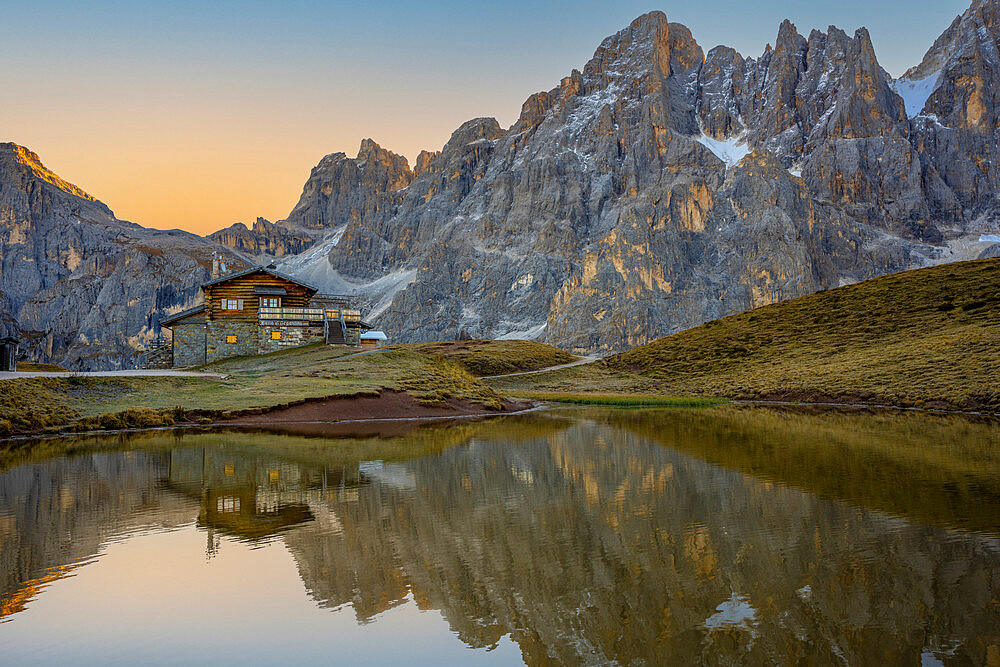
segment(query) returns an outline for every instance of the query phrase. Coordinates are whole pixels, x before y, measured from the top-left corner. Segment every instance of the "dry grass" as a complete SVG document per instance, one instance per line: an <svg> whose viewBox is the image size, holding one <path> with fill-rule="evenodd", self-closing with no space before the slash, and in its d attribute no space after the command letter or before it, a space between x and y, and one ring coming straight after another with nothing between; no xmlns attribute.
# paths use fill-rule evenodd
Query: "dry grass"
<svg viewBox="0 0 1000 667"><path fill-rule="evenodd" d="M18 372L68 372L68 369L55 364L43 363L19 362L17 365Z"/></svg>
<svg viewBox="0 0 1000 667"><path fill-rule="evenodd" d="M443 357L458 363L473 375L480 377L528 371L533 371L576 361L578 357L553 346L533 341L521 340L495 341L481 340L421 343L394 346L394 349L404 349L435 356Z"/></svg>
<svg viewBox="0 0 1000 667"><path fill-rule="evenodd" d="M73 387L66 378L27 378L23 379L0 380L0 437L16 432L35 431L56 425L68 423L79 416L79 412L68 406L64 398Z"/></svg>
<svg viewBox="0 0 1000 667"><path fill-rule="evenodd" d="M992 259L950 264L900 273L772 305L708 323L590 365L550 373L491 381L492 387L512 391L611 392L763 398L809 401L840 401L989 410L1000 410L1000 264L1000 260Z"/></svg>

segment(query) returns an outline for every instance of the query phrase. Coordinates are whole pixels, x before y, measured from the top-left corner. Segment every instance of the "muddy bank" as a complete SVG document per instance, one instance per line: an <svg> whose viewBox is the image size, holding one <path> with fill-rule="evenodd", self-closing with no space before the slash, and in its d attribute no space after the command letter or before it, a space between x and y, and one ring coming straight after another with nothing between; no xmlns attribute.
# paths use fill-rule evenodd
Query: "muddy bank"
<svg viewBox="0 0 1000 667"><path fill-rule="evenodd" d="M213 420L217 424L256 426L310 422L332 422L352 420L432 418L438 417L443 418L463 416L501 414L530 408L532 403L523 401L505 401L503 410L494 410L474 402L458 399L448 399L442 403L433 405L423 405L406 392L385 391L377 395L331 398L305 401L294 405L243 413L233 418Z"/></svg>

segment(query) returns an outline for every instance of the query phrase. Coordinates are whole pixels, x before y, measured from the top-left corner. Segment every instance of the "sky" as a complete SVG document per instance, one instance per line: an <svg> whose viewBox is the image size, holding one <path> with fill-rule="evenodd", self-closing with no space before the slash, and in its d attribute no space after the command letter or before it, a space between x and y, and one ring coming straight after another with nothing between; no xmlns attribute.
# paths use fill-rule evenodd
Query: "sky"
<svg viewBox="0 0 1000 667"><path fill-rule="evenodd" d="M273 221L288 216L312 167L328 152L356 154L361 140L368 137L411 161L421 149L439 150L455 128L468 119L490 115L508 128L531 93L552 88L574 68L581 69L601 41L649 10L662 9L671 21L687 24L704 50L723 43L756 58L775 37L781 20L789 17L802 34L834 24L850 33L862 25L869 29L881 65L895 77L919 62L934 40L969 4L968 0L705 1L649 0L384 1L176 2L95 0L66 2L0 0L4 39L0 41L0 141L13 141L34 150L51 170L108 204L120 218L161 229L179 228L202 234L261 216Z"/></svg>

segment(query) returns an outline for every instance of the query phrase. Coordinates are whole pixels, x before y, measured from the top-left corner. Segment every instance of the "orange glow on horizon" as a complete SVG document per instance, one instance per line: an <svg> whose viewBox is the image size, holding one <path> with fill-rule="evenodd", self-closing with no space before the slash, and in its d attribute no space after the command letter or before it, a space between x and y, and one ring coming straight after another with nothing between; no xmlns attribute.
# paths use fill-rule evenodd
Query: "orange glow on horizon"
<svg viewBox="0 0 1000 667"><path fill-rule="evenodd" d="M256 146L241 139L253 135L233 132L206 137L188 135L166 145L153 147L125 138L108 137L92 144L46 137L40 132L35 140L21 136L6 138L33 150L48 169L109 206L120 219L159 229L181 229L204 235L238 222L250 224L259 216L274 221L285 218L297 202L310 171L326 153L343 152L354 158L364 134L311 141L306 136L290 142L270 142ZM422 149L440 150L452 130L396 127L388 138L372 137L381 147L406 156L412 168L414 156Z"/></svg>
<svg viewBox="0 0 1000 667"><path fill-rule="evenodd" d="M204 235L238 222L249 224L259 216L272 221L284 219L296 204L312 168L327 154L341 151L354 158L363 139L370 137L385 149L406 156L411 166L420 150L440 150L455 129L471 118L493 114L504 127L512 124L527 93L511 90L506 108L490 110L495 104L484 95L471 95L443 110L433 102L434 90L409 98L391 89L362 88L338 98L336 91L324 91L308 101L296 96L257 99L246 94L234 104L232 91L186 91L186 96L152 95L116 107L77 95L89 95L78 90L32 90L33 103L0 109L0 119L6 131L0 141L11 141L33 150L48 169L110 207L119 219L158 229L181 229ZM67 121L67 107L74 104L73 112Z"/></svg>

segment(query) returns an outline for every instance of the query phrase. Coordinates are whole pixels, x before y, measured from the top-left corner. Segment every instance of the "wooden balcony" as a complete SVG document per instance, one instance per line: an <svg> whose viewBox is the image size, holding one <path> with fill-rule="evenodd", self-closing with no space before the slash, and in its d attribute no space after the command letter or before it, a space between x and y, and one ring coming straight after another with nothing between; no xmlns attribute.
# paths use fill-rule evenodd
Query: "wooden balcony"
<svg viewBox="0 0 1000 667"><path fill-rule="evenodd" d="M361 322L361 314L359 310L339 308L331 309L284 307L260 307L259 312L259 321L298 321L317 322L330 321Z"/></svg>
<svg viewBox="0 0 1000 667"><path fill-rule="evenodd" d="M264 321L291 321L322 322L326 319L325 314L323 309L311 308L287 307L261 307L259 310L259 320Z"/></svg>
<svg viewBox="0 0 1000 667"><path fill-rule="evenodd" d="M325 309L325 315L327 320L334 320L348 322L359 322L361 319L361 312L358 310L339 308L341 309Z"/></svg>

